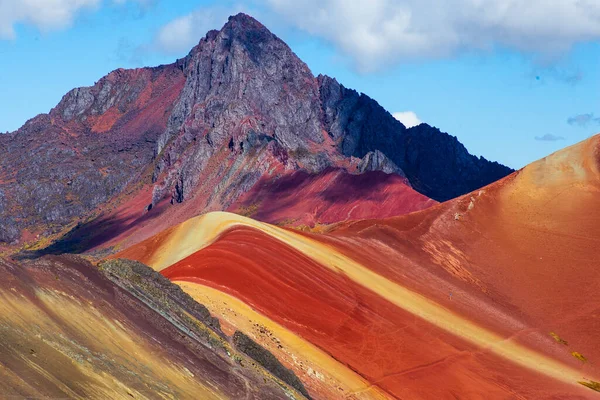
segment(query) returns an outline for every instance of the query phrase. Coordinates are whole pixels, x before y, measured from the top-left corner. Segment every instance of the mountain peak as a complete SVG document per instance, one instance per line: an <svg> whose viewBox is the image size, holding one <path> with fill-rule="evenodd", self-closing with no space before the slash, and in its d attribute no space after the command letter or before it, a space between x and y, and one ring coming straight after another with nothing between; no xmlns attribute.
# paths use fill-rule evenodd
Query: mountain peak
<svg viewBox="0 0 600 400"><path fill-rule="evenodd" d="M190 56L202 50L206 43L210 43L220 39L229 43L236 41L243 43L252 43L267 42L275 40L284 44L282 40L278 38L266 27L252 16L244 13L237 13L239 14L229 16L228 20L221 29L215 29L208 31L198 44L190 52Z"/></svg>
<svg viewBox="0 0 600 400"><path fill-rule="evenodd" d="M230 17L219 33L222 39L232 42L238 42L244 46L251 56L261 54L267 51L272 53L291 52L287 44L256 19L245 13L240 13Z"/></svg>
<svg viewBox="0 0 600 400"><path fill-rule="evenodd" d="M240 13L233 15L232 15L228 18L228 22L227 24L235 23L245 25L251 25L258 26L262 27L266 29L260 22L253 17L245 13L241 12Z"/></svg>
<svg viewBox="0 0 600 400"><path fill-rule="evenodd" d="M236 39L245 42L249 41L252 42L269 41L275 39L281 42L270 30L257 20L248 14L242 13L237 14L229 17L228 20L219 32L221 35L225 35L231 39Z"/></svg>
<svg viewBox="0 0 600 400"><path fill-rule="evenodd" d="M258 64L262 63L266 59L271 58L275 55L287 54L292 52L288 45L274 34L270 30L257 20L248 14L243 13L239 13L229 17L227 21L220 30L210 30L189 53L189 58L204 51L213 52L217 49L217 51L228 52L231 48L236 47L241 48L245 54ZM182 59L185 63L187 59Z"/></svg>

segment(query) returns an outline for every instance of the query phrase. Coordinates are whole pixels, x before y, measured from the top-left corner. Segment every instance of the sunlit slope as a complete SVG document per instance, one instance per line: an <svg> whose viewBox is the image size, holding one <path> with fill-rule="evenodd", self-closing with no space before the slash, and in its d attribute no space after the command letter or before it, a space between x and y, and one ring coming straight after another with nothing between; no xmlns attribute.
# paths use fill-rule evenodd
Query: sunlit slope
<svg viewBox="0 0 600 400"><path fill-rule="evenodd" d="M264 399L303 398L300 385L289 386L276 375L270 374L260 361L254 359L234 340L224 334L206 309L183 294L180 289L141 264L129 261L111 261L95 266L81 258L72 256L56 256L18 263L0 258L0 398L5 399L179 399Z"/></svg>
<svg viewBox="0 0 600 400"><path fill-rule="evenodd" d="M304 235L227 213L210 214L186 222L119 255L141 259L172 279L188 281L203 287L212 287L240 299L259 313L324 350L392 396L414 398L463 398L503 398L521 396L526 398L575 397L593 398L598 395L578 382L598 381L599 309L597 267L600 226L598 219L598 137L548 157L479 192L412 215L376 221L363 221L339 225L326 235Z"/></svg>

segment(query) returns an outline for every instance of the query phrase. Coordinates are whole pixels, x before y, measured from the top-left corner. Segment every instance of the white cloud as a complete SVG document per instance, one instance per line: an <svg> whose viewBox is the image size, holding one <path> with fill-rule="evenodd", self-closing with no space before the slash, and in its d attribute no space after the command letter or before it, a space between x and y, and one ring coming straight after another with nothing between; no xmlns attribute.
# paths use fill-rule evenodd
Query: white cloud
<svg viewBox="0 0 600 400"><path fill-rule="evenodd" d="M424 58L439 58L449 56L465 50L488 50L498 46L511 48L520 51L532 52L544 57L554 57L568 50L574 43L600 39L600 0L447 0L372 0L368 1L342 0L263 0L274 12L285 18L297 27L331 42L345 54L353 58L360 69L368 72L391 63Z"/></svg>
<svg viewBox="0 0 600 400"><path fill-rule="evenodd" d="M0 0L0 39L12 39L16 38L15 25L20 23L34 26L42 31L48 31L66 28L71 25L78 14L84 10L96 10L102 4L102 0ZM112 3L119 5L126 3L128 1L134 1L142 5L150 4L151 0L112 0Z"/></svg>
<svg viewBox="0 0 600 400"><path fill-rule="evenodd" d="M18 23L24 23L33 25L43 31L63 28L71 24L76 14L83 9L97 7L101 0L0 0L0 39L14 39L16 36L14 25Z"/></svg>
<svg viewBox="0 0 600 400"><path fill-rule="evenodd" d="M154 47L158 50L167 53L178 53L189 50L198 43L201 38L211 29L220 29L226 22L229 16L243 11L243 7L239 6L235 8L217 7L211 7L203 8L169 22L159 30L154 40Z"/></svg>
<svg viewBox="0 0 600 400"><path fill-rule="evenodd" d="M410 128L414 126L416 126L422 123L422 122L418 117L413 111L405 111L403 112L396 112L392 114L394 118L401 122L406 128Z"/></svg>

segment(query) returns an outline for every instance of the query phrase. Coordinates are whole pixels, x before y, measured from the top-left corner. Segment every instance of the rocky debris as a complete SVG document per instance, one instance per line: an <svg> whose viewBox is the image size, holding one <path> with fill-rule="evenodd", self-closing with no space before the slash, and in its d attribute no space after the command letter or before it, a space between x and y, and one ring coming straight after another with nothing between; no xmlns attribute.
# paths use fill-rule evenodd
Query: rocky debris
<svg viewBox="0 0 600 400"><path fill-rule="evenodd" d="M10 243L14 241L19 237L20 233L12 217L8 217L2 220L0 224L0 242ZM6 208L7 206L4 191L0 188L0 215L4 215L6 212Z"/></svg>
<svg viewBox="0 0 600 400"><path fill-rule="evenodd" d="M158 272L137 261L122 259L106 260L99 263L98 267L105 276L120 287L126 290L177 325L183 327L190 336L201 337L205 340L209 339L205 331L198 331L197 327L189 317L190 315L203 323L210 329L222 337L224 336L218 319L212 316L206 307L196 302L177 285L171 282Z"/></svg>
<svg viewBox="0 0 600 400"><path fill-rule="evenodd" d="M10 244L18 240L20 236L20 232L16 225L15 220L11 217L5 217L0 225L0 243L4 242Z"/></svg>
<svg viewBox="0 0 600 400"><path fill-rule="evenodd" d="M281 363L275 356L242 332L236 331L233 336L233 342L236 348L247 355L281 380L297 390L308 399L310 399L309 394L300 380L294 373L294 372L286 368Z"/></svg>
<svg viewBox="0 0 600 400"><path fill-rule="evenodd" d="M402 170L396 165L386 156L380 150L376 150L367 153L360 162L357 167L358 172L362 174L368 171L381 171L387 174L396 174L401 176L405 176Z"/></svg>

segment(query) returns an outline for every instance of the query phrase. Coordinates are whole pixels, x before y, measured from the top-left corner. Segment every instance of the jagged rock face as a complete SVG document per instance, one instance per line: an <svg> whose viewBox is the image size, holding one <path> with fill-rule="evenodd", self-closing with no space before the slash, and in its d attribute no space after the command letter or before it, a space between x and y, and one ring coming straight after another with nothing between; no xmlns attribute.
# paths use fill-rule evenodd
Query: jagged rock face
<svg viewBox="0 0 600 400"><path fill-rule="evenodd" d="M368 171L381 171L387 174L396 174L404 177L403 171L393 162L379 150L375 150L367 153L361 160L357 167L359 172L362 174Z"/></svg>
<svg viewBox="0 0 600 400"><path fill-rule="evenodd" d="M288 46L257 21L246 16L241 15L231 18L222 30L209 32L184 60L186 83L169 121L169 128L159 143L159 149L185 124L184 129L195 131L210 130L210 141L215 147L233 138L237 146L239 136L245 134L249 128L276 138L287 148L294 150L308 145L307 141L322 142L318 88L308 67L296 57ZM240 130L243 122L245 129Z"/></svg>
<svg viewBox="0 0 600 400"><path fill-rule="evenodd" d="M496 162L489 161L482 157L477 157L469 154L465 147L454 137L426 124L421 124L407 130L403 139L404 157L400 159L400 155L390 154L390 156L404 171L415 189L438 201L445 201L475 190L510 174L513 170Z"/></svg>
<svg viewBox="0 0 600 400"><path fill-rule="evenodd" d="M255 150L265 149L272 140L271 152L306 154L305 167L318 170L323 167L317 158L313 159L310 149L312 143L319 144L323 142L320 119L321 115L318 86L308 67L296 57L289 47L257 21L244 15L231 18L222 30L209 32L183 61L186 83L170 118L167 130L160 138L157 147L157 154L164 151L155 174L155 178L179 161L176 172L171 171L156 190L154 202L174 186L173 201L181 202L187 196L184 192L196 186L210 158L226 145L233 156L246 155ZM246 174L244 180L254 183L261 175L250 176Z"/></svg>
<svg viewBox="0 0 600 400"><path fill-rule="evenodd" d="M500 164L469 154L465 147L454 137L426 124L407 129L388 112L367 96L346 88L335 80L326 76L319 76L321 99L324 111L326 128L332 137L341 139L340 150L345 156L353 156L362 158L375 151L381 152L403 171L414 188L421 193L438 201L444 201L480 188L509 174L512 170Z"/></svg>
<svg viewBox="0 0 600 400"><path fill-rule="evenodd" d="M133 70L115 70L92 87L72 90L48 115L41 115L29 121L16 132L2 136L0 143L0 242L10 242L18 238L24 227L43 234L57 231L81 217L99 213L108 202L143 185L153 185L152 195L139 212L169 201L174 206L193 200L200 211L225 210L264 177L276 180L290 171L303 170L315 175L329 168L342 168L353 174L376 170L404 175L416 190L436 200L445 200L478 188L509 173L508 168L471 156L456 139L425 124L408 130L375 101L341 85L334 79L324 76L314 77L308 67L278 38L257 21L243 13L231 18L221 30L209 32L187 56L171 65Z"/></svg>
<svg viewBox="0 0 600 400"><path fill-rule="evenodd" d="M364 157L369 151L379 150L391 154L402 153L401 138L406 128L374 100L365 95L344 87L334 79L327 76L320 75L317 79L319 83L321 100L325 116L325 128L334 139L340 141L340 151L346 156Z"/></svg>
<svg viewBox="0 0 600 400"><path fill-rule="evenodd" d="M1 136L0 152L0 241L11 242L19 237L21 228L42 227L42 234L51 232L94 210L135 182L153 159L157 138L165 131L167 119L184 81L183 73L177 65L163 67L127 71L117 70L102 79L93 87L76 89L68 93L51 113L35 117L14 133Z"/></svg>

